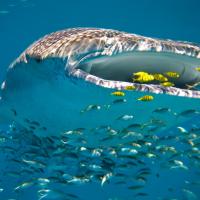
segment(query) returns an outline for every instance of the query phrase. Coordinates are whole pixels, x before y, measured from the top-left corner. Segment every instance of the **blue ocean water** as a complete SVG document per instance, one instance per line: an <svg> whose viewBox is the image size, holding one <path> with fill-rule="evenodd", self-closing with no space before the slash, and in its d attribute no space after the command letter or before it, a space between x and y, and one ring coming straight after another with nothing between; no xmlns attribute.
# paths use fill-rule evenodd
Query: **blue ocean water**
<svg viewBox="0 0 200 200"><path fill-rule="evenodd" d="M174 126L168 131L148 132L145 138L138 138L131 142L136 144L135 151L140 152L138 156L133 152L128 155L130 140L121 141L121 135L110 143L106 143L108 138L103 138L105 147L100 143L92 146L95 137L87 140L92 143L84 148L78 142L80 138L67 138L71 143L64 148L59 143L61 138L55 137L44 139L39 139L33 135L25 135L20 131L16 131L13 126L2 128L1 133L1 152L0 199L4 200L13 199L21 200L28 199L81 199L114 200L145 199L152 200L157 199L161 200L178 199L200 199L200 174L199 167L200 163L199 150L199 116L190 116L185 120ZM1 58L0 63L0 81L4 78L8 66L22 51L34 41L46 34L55 31L73 27L98 27L115 29L152 37L187 41L198 43L200 34L199 21L200 17L198 11L200 4L199 0L175 0L162 1L154 0L95 1L27 0L0 0L0 42L1 46L0 51ZM97 125L109 125L96 131L97 135L101 133L118 131L129 125L129 122L117 122L113 120L112 122L103 121ZM179 100L172 96L169 101L174 102L172 111L180 113L187 105L198 108L200 102L193 100ZM99 91L96 87L90 90L97 93L98 101L88 99L88 103L97 103L101 105L106 105L114 100L109 91ZM104 119L106 115L113 119L127 113L127 109L120 105L107 113L102 112L99 116ZM142 105L144 109L154 110L158 107L169 107L162 94L159 101L155 100L153 104ZM95 124L98 115L94 113L87 115L85 120L91 123L91 127L100 127ZM158 119L174 121L165 113L164 115L157 115ZM36 156L40 162L35 163L31 158ZM136 94L127 98L138 98L141 94ZM115 152L119 153L119 160L114 156ZM99 97L99 93L104 94L103 98ZM152 135L159 137L157 141ZM136 113L129 111L129 115ZM81 128L78 132L84 132ZM89 96L85 95L86 101ZM62 138L64 143L66 138ZM78 123L77 128L81 127ZM84 109L83 105L79 106Z"/></svg>

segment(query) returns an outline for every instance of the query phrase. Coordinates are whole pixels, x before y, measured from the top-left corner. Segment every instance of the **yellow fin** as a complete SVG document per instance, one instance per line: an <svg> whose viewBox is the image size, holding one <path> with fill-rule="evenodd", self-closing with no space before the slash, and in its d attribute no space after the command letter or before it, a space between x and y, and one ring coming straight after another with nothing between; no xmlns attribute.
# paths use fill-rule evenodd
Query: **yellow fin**
<svg viewBox="0 0 200 200"><path fill-rule="evenodd" d="M144 96L143 96L137 99L137 100L142 101L151 101L155 98L154 97L150 95L146 95Z"/></svg>
<svg viewBox="0 0 200 200"><path fill-rule="evenodd" d="M179 78L181 76L176 72L170 72L172 71L164 73L169 77L172 78Z"/></svg>
<svg viewBox="0 0 200 200"><path fill-rule="evenodd" d="M170 82L165 82L161 83L162 86L167 87L173 87L174 85L174 83Z"/></svg>
<svg viewBox="0 0 200 200"><path fill-rule="evenodd" d="M125 96L125 93L121 91L114 91L116 92L112 92L111 95L118 96Z"/></svg>
<svg viewBox="0 0 200 200"><path fill-rule="evenodd" d="M128 90L135 90L136 88L137 87L133 86L129 85L131 86L126 86L125 89Z"/></svg>

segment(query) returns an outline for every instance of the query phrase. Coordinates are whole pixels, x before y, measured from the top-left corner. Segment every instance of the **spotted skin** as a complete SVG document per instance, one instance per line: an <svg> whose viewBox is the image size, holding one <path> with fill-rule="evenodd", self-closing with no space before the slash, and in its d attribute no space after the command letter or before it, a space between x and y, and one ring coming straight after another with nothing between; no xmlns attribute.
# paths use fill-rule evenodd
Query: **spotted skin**
<svg viewBox="0 0 200 200"><path fill-rule="evenodd" d="M18 62L28 63L28 57L36 59L39 62L47 58L59 58L66 59L66 69L72 77L73 76L85 79L85 80L100 86L110 88L114 88L119 90L124 89L128 86L134 86L137 91L147 91L159 94L162 93L173 95L196 98L200 98L200 91L191 90L172 87L164 87L159 85L131 83L118 81L105 80L87 73L81 70L76 68L80 62L91 57L102 55L110 56L119 54L124 52L139 51L166 52L188 56L200 59L200 47L191 43L181 42L176 41L155 39L134 34L107 29L87 28L73 28L49 34L45 36L34 43L28 48L11 64L10 68L14 68Z"/></svg>

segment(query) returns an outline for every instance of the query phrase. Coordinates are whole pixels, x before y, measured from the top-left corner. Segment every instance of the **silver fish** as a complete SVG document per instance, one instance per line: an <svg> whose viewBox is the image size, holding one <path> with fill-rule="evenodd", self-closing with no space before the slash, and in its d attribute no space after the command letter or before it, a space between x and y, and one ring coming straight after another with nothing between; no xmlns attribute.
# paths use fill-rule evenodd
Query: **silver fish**
<svg viewBox="0 0 200 200"><path fill-rule="evenodd" d="M118 116L117 120L125 120L125 121L133 119L133 115L123 115L119 117Z"/></svg>

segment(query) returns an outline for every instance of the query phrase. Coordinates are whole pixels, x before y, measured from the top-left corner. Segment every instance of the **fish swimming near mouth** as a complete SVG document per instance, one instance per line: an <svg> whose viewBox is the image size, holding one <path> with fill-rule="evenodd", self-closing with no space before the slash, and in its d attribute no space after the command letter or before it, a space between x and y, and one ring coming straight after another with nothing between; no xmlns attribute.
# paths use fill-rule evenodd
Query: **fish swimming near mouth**
<svg viewBox="0 0 200 200"><path fill-rule="evenodd" d="M197 109L199 104L200 90L188 90L186 85L193 85L200 82L200 73L196 70L200 65L200 47L191 43L156 39L114 30L93 28L74 28L56 32L45 36L34 43L29 47L9 66L6 77L1 86L0 99L0 122L13 121L30 131L32 131L40 135L56 134L65 131L76 128L77 124L82 127L98 126L104 124L114 123L117 115L129 113L132 107L134 116L136 116L136 123L143 123L149 119L150 113L158 107L168 107L171 109L176 108L173 102L177 102L180 107L176 112L182 112L181 108L187 107L187 109ZM104 105L113 102L114 98L119 98L109 94L117 90L126 90L128 99L137 99L143 93L154 93L159 96L158 100L152 101L150 104L141 106L134 101L128 101L124 107L119 109L97 110L98 115L93 112L80 115L81 110L91 104ZM151 83L134 83L131 75L141 71L151 74L164 74L168 72L178 73L180 76L173 80L174 87L165 87L159 84ZM39 126L30 127L26 120L32 121L36 121ZM126 87L133 87L134 91L127 91ZM191 98L180 98L180 96L185 97Z"/></svg>

